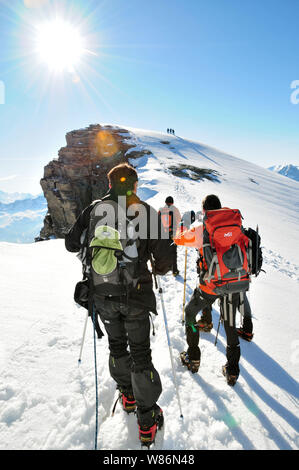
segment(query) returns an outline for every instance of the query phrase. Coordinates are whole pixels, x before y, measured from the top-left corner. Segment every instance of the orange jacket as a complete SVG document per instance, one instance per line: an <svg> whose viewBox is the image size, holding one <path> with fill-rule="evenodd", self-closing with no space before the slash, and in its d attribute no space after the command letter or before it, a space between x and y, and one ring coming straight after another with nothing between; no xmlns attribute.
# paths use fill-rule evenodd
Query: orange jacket
<svg viewBox="0 0 299 470"><path fill-rule="evenodd" d="M188 230L182 228L182 231L178 230L173 240L176 245L181 246L196 248L204 261L203 254L203 225L202 225L192 227ZM215 295L211 288L206 284L199 284L200 289L210 295Z"/></svg>

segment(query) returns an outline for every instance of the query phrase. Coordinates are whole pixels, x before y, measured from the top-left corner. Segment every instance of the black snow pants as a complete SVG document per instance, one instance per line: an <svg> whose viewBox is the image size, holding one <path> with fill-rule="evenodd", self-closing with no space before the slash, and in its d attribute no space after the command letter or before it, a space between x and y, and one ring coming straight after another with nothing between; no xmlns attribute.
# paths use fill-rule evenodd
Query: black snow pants
<svg viewBox="0 0 299 470"><path fill-rule="evenodd" d="M242 326L243 328L246 333L252 333L253 330L252 315L250 304L248 299L246 293L244 293L244 314ZM240 307L237 308L240 310Z"/></svg>
<svg viewBox="0 0 299 470"><path fill-rule="evenodd" d="M133 393L136 401L138 418L141 424L144 416L144 422L146 422L162 391L161 381L158 373L152 363L150 344L150 323L149 312L141 308L132 307L128 306L115 298L101 298L95 298L95 302L96 311L104 325L107 333L110 353L109 360L109 369L112 377L120 390Z"/></svg>
<svg viewBox="0 0 299 470"><path fill-rule="evenodd" d="M198 288L196 288L185 310L186 320L186 338L188 346L187 352L190 359L193 360L200 360L201 356L199 345L200 332L195 328L191 327L196 321L196 314L205 309L211 309L212 305L218 297L218 296L206 294ZM227 369L230 375L239 375L239 369L240 351L239 338L236 329L236 312L239 305L239 294L232 294L231 313L224 316L224 324L227 340L226 354L227 360ZM228 312L231 306L227 305L227 310ZM219 298L223 301L222 297Z"/></svg>
<svg viewBox="0 0 299 470"><path fill-rule="evenodd" d="M242 325L241 325L246 333L252 333L253 329L252 318L252 314L250 304L245 291L244 293L244 315L242 318ZM212 306L208 306L204 308L202 312L201 319L206 321L208 323L212 323ZM241 312L240 300L239 298L238 309ZM223 297L222 300L223 302Z"/></svg>
<svg viewBox="0 0 299 470"><path fill-rule="evenodd" d="M175 273L178 271L177 260L177 246L174 242L170 233L169 240L169 255L171 259L170 263L172 267L172 272Z"/></svg>

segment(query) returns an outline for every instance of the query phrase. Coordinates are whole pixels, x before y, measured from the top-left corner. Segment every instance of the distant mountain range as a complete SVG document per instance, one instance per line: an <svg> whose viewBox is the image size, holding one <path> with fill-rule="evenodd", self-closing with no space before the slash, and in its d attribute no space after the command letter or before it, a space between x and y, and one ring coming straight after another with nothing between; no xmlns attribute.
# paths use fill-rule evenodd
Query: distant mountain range
<svg viewBox="0 0 299 470"><path fill-rule="evenodd" d="M27 193L7 193L0 190L0 242L25 243L33 243L35 238L39 236L40 231L43 225L43 221L47 211L47 202L42 194L37 196ZM267 169L299 182L299 167L291 164L286 165L280 165L272 166ZM143 191L148 192L141 197L148 197L150 191L150 197L157 193L152 189L153 182L139 188L139 193ZM190 150L194 151L193 146ZM191 181L195 180L192 176Z"/></svg>
<svg viewBox="0 0 299 470"><path fill-rule="evenodd" d="M29 193L17 193L19 192L12 193L8 193L0 190L0 203L8 204L17 200L22 200L30 198L34 198L37 197Z"/></svg>
<svg viewBox="0 0 299 470"><path fill-rule="evenodd" d="M290 164L285 164L283 165L278 165L269 167L268 169L282 175L292 179L296 181L299 181L299 166L297 166Z"/></svg>
<svg viewBox="0 0 299 470"><path fill-rule="evenodd" d="M47 202L43 195L35 196L28 193L6 193L0 190L0 242L3 241L15 243L30 243L34 242L34 238L38 236L43 224L43 220L47 211Z"/></svg>
<svg viewBox="0 0 299 470"><path fill-rule="evenodd" d="M41 196L31 196L24 199L18 199L10 203L6 203L0 202L0 214L4 212L12 214L29 210L34 211L44 209L47 203L45 197L40 195Z"/></svg>

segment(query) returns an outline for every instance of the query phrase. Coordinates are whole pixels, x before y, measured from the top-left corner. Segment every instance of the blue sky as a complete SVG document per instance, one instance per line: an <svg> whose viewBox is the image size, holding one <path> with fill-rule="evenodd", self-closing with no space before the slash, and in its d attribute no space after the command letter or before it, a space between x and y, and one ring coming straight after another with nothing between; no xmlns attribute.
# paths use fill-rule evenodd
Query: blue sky
<svg viewBox="0 0 299 470"><path fill-rule="evenodd" d="M202 142L265 167L285 162L299 165L299 104L291 103L291 83L299 78L299 35L298 30L299 0L253 0L246 2L235 0L81 0L16 0L12 1L0 0L0 83L5 86L5 101L0 107L0 190L40 193L39 179L43 176L43 168L65 144L66 131L87 126L92 123L106 123L162 131L173 127L178 135ZM91 52L77 68L78 81L66 72L51 77L48 67L33 53L34 26L57 15L61 16L79 28ZM42 2L43 6L32 8L27 7L33 2Z"/></svg>

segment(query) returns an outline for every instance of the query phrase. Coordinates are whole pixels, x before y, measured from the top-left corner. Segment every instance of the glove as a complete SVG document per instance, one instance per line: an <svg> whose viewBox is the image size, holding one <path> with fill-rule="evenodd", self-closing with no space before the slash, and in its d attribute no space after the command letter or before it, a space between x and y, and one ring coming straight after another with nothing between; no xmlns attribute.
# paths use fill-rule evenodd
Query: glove
<svg viewBox="0 0 299 470"><path fill-rule="evenodd" d="M162 276L164 275L168 272L172 270L172 266L161 268L160 269L155 266L152 269L152 273L155 275L162 275Z"/></svg>
<svg viewBox="0 0 299 470"><path fill-rule="evenodd" d="M85 279L77 283L75 287L74 295L74 299L77 304L84 308L88 310L89 292L89 280Z"/></svg>

